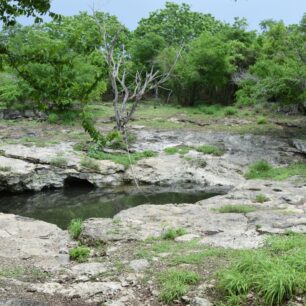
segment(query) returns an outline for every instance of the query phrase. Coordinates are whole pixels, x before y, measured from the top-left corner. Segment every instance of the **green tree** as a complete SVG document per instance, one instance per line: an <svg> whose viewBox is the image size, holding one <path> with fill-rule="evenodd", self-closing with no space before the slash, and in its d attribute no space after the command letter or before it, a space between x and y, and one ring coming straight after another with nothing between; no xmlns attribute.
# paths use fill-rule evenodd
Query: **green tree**
<svg viewBox="0 0 306 306"><path fill-rule="evenodd" d="M35 21L38 22L42 21L41 16L46 14L50 9L51 5L49 0L34 0L36 1L30 0L2 0L0 3L0 20L6 25L12 25L16 23L16 17L23 15L35 17ZM58 17L60 16L55 14L51 12L48 14L52 17Z"/></svg>

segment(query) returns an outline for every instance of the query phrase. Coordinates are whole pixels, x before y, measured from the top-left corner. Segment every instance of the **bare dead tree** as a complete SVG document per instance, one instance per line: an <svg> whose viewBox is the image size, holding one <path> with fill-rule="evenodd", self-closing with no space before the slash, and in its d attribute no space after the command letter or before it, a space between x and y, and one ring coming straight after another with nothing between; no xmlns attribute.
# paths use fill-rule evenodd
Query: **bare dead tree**
<svg viewBox="0 0 306 306"><path fill-rule="evenodd" d="M168 81L181 54L183 47L180 47L170 68L167 72L163 73L158 70L154 70L153 65L150 70L145 72L137 71L134 76L128 75L128 72L125 66L126 56L126 52L124 46L118 47L118 40L121 30L119 29L115 35L109 41L106 26L100 24L98 20L96 21L103 39L103 44L100 50L107 64L109 71L109 76L114 96L113 104L115 113L116 127L120 132L125 132L128 123L134 114L140 102L148 92L162 88L162 85ZM129 106L128 108L128 102L131 102Z"/></svg>

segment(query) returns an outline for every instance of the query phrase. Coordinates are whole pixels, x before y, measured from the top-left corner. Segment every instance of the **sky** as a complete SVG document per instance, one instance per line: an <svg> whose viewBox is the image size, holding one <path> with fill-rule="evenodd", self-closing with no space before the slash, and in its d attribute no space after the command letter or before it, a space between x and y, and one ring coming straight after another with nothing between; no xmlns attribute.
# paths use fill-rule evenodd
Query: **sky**
<svg viewBox="0 0 306 306"><path fill-rule="evenodd" d="M192 10L206 13L210 13L218 19L232 23L235 17L246 17L249 23L251 29L259 29L259 24L261 20L268 19L282 20L287 24L298 23L306 10L306 0L215 0L172 0L172 2L181 3L185 2L191 5ZM80 11L85 11L92 12L93 7L97 10L101 10L116 15L126 26L132 30L136 28L138 21L142 18L148 16L150 12L163 7L166 1L164 0L74 0L52 0L52 10L63 15L72 15L76 14ZM23 18L19 21L23 23L30 23Z"/></svg>

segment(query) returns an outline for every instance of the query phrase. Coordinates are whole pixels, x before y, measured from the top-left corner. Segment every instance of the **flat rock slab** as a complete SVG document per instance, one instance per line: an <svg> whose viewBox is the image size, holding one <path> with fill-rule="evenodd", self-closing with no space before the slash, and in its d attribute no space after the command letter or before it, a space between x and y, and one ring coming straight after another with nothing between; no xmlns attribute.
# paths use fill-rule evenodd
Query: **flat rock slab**
<svg viewBox="0 0 306 306"><path fill-rule="evenodd" d="M86 221L80 239L84 242L88 243L117 241L144 240L150 237L160 237L168 228L185 228L189 234L178 238L177 241L188 241L193 238L198 239L203 243L218 247L239 248L255 248L261 246L265 238L264 233L283 233L287 231L306 233L306 185L295 185L289 182L280 182L272 183L265 181L249 181L242 183L225 195L207 199L194 204L143 205L122 211L112 219L90 219ZM256 212L242 213L219 213L218 209L226 205L250 205ZM260 194L264 194L268 199L266 203L256 203L256 196Z"/></svg>
<svg viewBox="0 0 306 306"><path fill-rule="evenodd" d="M98 274L103 273L109 270L110 268L109 266L104 263L98 263L94 262L92 263L84 263L76 265L71 268L71 272L75 275L82 275L93 276Z"/></svg>
<svg viewBox="0 0 306 306"><path fill-rule="evenodd" d="M121 284L117 282L92 282L78 283L67 285L63 285L58 283L52 282L54 283L35 284L31 285L30 290L37 292L54 295L56 294L64 296L64 297L73 298L77 297L86 299L94 297L98 295L104 298L113 296L122 290Z"/></svg>
<svg viewBox="0 0 306 306"><path fill-rule="evenodd" d="M69 239L68 233L60 229L55 225L40 221L34 220L29 218L21 217L9 214L4 214L0 213L0 238L1 242L0 257L7 258L11 258L23 260L34 259L36 266L47 270L51 270L69 262L68 250L67 246Z"/></svg>

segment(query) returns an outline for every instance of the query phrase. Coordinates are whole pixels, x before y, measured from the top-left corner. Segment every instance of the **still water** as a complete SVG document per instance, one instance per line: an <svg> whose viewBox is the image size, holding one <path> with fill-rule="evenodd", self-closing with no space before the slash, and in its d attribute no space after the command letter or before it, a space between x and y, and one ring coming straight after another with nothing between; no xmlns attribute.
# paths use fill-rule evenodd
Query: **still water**
<svg viewBox="0 0 306 306"><path fill-rule="evenodd" d="M50 190L37 193L30 193L14 195L0 195L0 212L9 213L41 220L58 225L58 226L65 230L70 221L75 218L80 218L84 220L93 217L112 217L122 210L137 206L142 204L193 203L216 195L215 194L203 192L179 192L160 190L153 192L145 191L144 193L134 189L122 190L114 189L108 190L94 189L87 187L72 188L59 190Z"/></svg>

